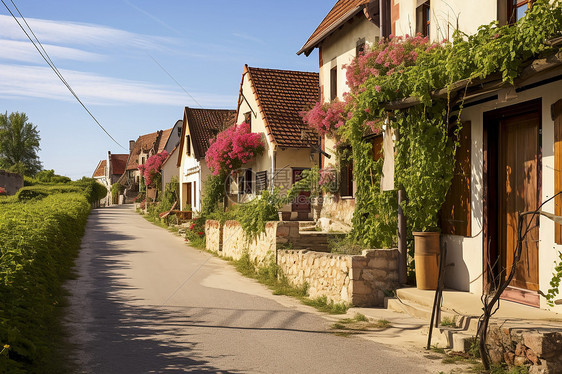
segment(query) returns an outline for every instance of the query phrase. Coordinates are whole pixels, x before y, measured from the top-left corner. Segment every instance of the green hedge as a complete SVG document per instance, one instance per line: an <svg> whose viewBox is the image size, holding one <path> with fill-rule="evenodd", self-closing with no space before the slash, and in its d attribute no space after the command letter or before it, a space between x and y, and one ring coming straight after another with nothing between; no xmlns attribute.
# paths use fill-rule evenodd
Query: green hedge
<svg viewBox="0 0 562 374"><path fill-rule="evenodd" d="M38 184L31 186L25 186L18 191L16 195L19 201L26 201L34 199L40 199L52 194L67 193L80 193L86 196L88 202L93 203L98 201L106 196L108 190L104 186L92 180L88 181L80 181L64 184Z"/></svg>
<svg viewBox="0 0 562 374"><path fill-rule="evenodd" d="M41 199L22 201L11 200L0 205L0 350L7 345L9 346L0 357L0 372L41 372L41 364L49 361L48 355L53 352L52 339L49 335L49 328L55 319L55 309L62 298L61 291L62 282L67 278L75 257L78 252L91 205L84 193L65 191L66 193L51 194Z"/></svg>

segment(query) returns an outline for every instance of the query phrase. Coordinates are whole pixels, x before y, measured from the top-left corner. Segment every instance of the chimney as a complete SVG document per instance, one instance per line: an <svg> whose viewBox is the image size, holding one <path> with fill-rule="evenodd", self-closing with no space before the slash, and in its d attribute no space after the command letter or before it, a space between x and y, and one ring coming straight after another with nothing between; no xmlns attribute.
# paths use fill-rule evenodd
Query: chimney
<svg viewBox="0 0 562 374"><path fill-rule="evenodd" d="M106 171L107 169L106 177L109 178L110 178L113 172L112 167L111 157L111 153L109 150L108 152L106 164Z"/></svg>
<svg viewBox="0 0 562 374"><path fill-rule="evenodd" d="M129 152L132 152L133 148L134 148L135 142L134 140L130 140L129 143Z"/></svg>

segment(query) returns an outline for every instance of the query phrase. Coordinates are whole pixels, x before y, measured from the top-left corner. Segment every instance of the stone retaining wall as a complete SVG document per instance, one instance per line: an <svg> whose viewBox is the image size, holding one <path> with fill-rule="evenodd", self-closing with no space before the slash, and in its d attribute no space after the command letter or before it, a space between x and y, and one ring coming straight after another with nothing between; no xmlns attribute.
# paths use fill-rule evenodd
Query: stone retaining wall
<svg viewBox="0 0 562 374"><path fill-rule="evenodd" d="M0 187L4 187L6 190L8 195L12 195L16 194L18 190L24 186L24 179L23 175L16 173L9 172L4 170L0 170Z"/></svg>
<svg viewBox="0 0 562 374"><path fill-rule="evenodd" d="M222 250L222 238L223 228L219 221L213 220L207 220L205 226L206 249L213 252L220 253Z"/></svg>
<svg viewBox="0 0 562 374"><path fill-rule="evenodd" d="M494 364L505 362L509 367L518 366L529 366L529 374L538 373L547 374L562 373L562 331L545 331L521 329L514 329L497 325L490 325L489 328L487 341L491 360Z"/></svg>
<svg viewBox="0 0 562 374"><path fill-rule="evenodd" d="M382 306L384 302L385 291L393 290L398 287L398 251L394 249L375 249L364 251L362 256L342 255L314 252L303 250L278 250L278 264L290 283L296 286L301 286L306 282L308 286L308 293L311 298L325 296L330 300L338 303L342 302L359 306Z"/></svg>
<svg viewBox="0 0 562 374"><path fill-rule="evenodd" d="M309 296L313 298L324 296L337 303L341 302L358 306L383 306L385 291L397 289L398 285L398 251L394 249L381 249L365 250L362 255L342 255L304 250L285 250L279 248L302 239L299 230L298 222L267 222L265 231L253 240L249 240L238 221L227 221L222 227L218 221L207 220L205 227L207 250L215 252L223 257L239 260L246 252L257 266L267 266L274 258L290 283L296 286L308 285Z"/></svg>

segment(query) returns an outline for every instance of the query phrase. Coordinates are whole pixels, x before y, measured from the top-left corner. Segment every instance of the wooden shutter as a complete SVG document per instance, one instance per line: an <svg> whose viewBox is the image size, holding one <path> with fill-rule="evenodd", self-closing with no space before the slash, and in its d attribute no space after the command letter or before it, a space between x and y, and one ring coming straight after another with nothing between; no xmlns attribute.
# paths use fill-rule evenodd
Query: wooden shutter
<svg viewBox="0 0 562 374"><path fill-rule="evenodd" d="M256 173L256 193L260 193L265 190L267 190L267 171L261 171Z"/></svg>
<svg viewBox="0 0 562 374"><path fill-rule="evenodd" d="M561 99L551 106L552 119L554 120L554 159L555 189L554 193L556 194L562 190L562 99ZM562 216L562 196L559 195L555 197L555 210L554 212L556 216ZM562 244L562 225L558 224L555 224L555 242L558 244Z"/></svg>
<svg viewBox="0 0 562 374"><path fill-rule="evenodd" d="M382 134L373 138L372 142L373 146L373 159L376 161L382 158L383 158L383 138Z"/></svg>
<svg viewBox="0 0 562 374"><path fill-rule="evenodd" d="M455 170L451 185L441 210L441 227L444 234L458 235L467 237L471 236L471 137L471 124L469 121L462 124L462 129L459 135L459 146L456 152L455 161Z"/></svg>

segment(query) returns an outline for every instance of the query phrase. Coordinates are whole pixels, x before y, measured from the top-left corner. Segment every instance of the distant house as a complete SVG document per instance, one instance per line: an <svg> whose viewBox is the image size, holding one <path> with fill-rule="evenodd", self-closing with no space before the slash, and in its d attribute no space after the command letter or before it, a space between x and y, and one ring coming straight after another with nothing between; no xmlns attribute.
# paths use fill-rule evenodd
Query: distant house
<svg viewBox="0 0 562 374"><path fill-rule="evenodd" d="M140 170L138 170L138 166L144 164L149 157L163 151L173 129L169 129L167 130L161 130L153 133L142 135L135 141L130 140L129 144L130 152L127 162L125 171L119 180L120 183L126 188L125 193L126 198L130 201L136 196L142 187Z"/></svg>
<svg viewBox="0 0 562 374"><path fill-rule="evenodd" d="M267 189L272 189L276 186L285 191L294 183L300 179L302 171L319 164L319 137L303 121L300 113L312 107L319 98L319 73L257 68L244 65L236 114L236 123L246 123L250 125L250 132L263 134L262 138L265 145L265 153L254 161L245 165L245 171L237 175L230 185L230 199L235 202L247 201ZM310 203L304 195L282 210L292 213L293 218L308 219L310 214Z"/></svg>
<svg viewBox="0 0 562 374"><path fill-rule="evenodd" d="M206 164L205 155L209 147L210 139L215 138L218 133L224 129L234 125L235 110L213 109L198 109L186 107L184 111L182 136L177 151L177 156L174 156L166 162L166 168L170 167L171 161L176 161L176 165L179 169L180 195L180 207L183 211L189 205L193 211L201 211L201 196L203 189L203 185L207 178L211 173Z"/></svg>
<svg viewBox="0 0 562 374"><path fill-rule="evenodd" d="M183 120L178 120L174 126L170 131L168 139L165 144L163 148L169 154L167 158L162 165L161 170L161 191L165 191L166 184L170 181L173 176L179 176L179 168L176 161L179 150L181 137L183 126Z"/></svg>
<svg viewBox="0 0 562 374"><path fill-rule="evenodd" d="M111 204L111 188L114 183L116 183L123 174L126 166L129 155L127 154L113 154L108 151L106 159L99 162L92 176L97 182L105 186L108 190L108 197L106 201L107 205Z"/></svg>

